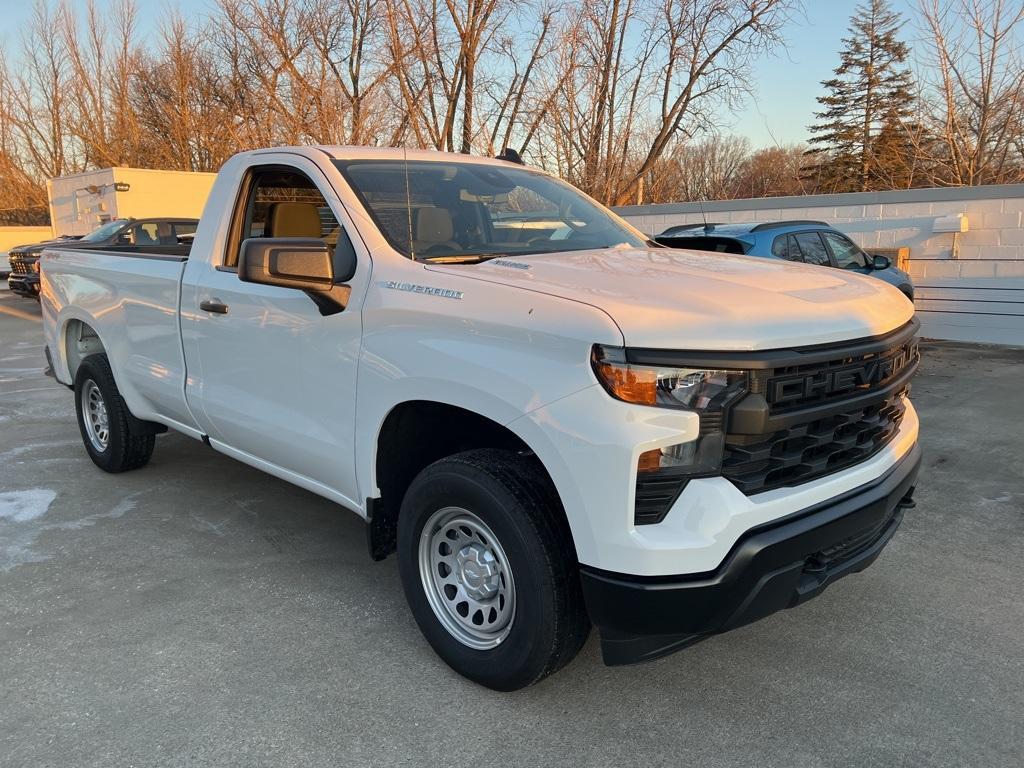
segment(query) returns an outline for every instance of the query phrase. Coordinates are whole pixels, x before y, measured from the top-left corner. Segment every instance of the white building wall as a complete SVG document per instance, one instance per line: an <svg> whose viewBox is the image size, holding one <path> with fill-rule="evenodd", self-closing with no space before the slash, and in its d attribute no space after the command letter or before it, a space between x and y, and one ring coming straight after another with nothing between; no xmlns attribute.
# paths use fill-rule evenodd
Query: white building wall
<svg viewBox="0 0 1024 768"><path fill-rule="evenodd" d="M846 233L865 249L909 247L910 253L909 271L917 286L917 307L925 337L1024 345L1024 184L981 187L928 189L907 191L706 202L702 205L695 203L621 207L616 211L639 229L654 236L672 225L705 221L731 223L805 219L826 221ZM957 234L935 232L936 220L960 214L966 217L969 231Z"/></svg>

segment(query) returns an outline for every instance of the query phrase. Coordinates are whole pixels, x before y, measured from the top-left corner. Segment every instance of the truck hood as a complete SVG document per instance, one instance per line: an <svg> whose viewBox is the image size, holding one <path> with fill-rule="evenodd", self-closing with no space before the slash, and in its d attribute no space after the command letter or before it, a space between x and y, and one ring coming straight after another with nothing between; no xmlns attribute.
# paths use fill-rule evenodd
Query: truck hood
<svg viewBox="0 0 1024 768"><path fill-rule="evenodd" d="M428 269L540 292L592 305L606 312L620 328L627 346L691 350L746 351L818 344L880 335L906 324L913 317L914 307L897 289L881 281L840 270L769 259L674 249L604 249L507 257L473 265L429 265Z"/></svg>
<svg viewBox="0 0 1024 768"><path fill-rule="evenodd" d="M55 239L53 240L30 244L11 249L12 252L16 250L26 256L38 256L45 250L52 250L73 248L80 249L88 247L90 243L82 243L77 240L67 239Z"/></svg>

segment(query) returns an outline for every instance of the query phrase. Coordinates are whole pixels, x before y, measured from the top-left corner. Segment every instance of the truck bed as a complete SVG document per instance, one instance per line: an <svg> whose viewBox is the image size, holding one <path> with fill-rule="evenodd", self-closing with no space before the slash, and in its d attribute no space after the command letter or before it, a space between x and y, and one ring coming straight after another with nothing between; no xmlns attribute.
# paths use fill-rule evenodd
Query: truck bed
<svg viewBox="0 0 1024 768"><path fill-rule="evenodd" d="M43 302L44 312L50 307L60 307L61 316L52 320L59 338L48 340L57 365L66 360L70 345L75 344L73 320L90 318L100 336L107 340L107 351L120 390L131 412L141 419L151 419L158 416L192 427L193 423L184 399L185 367L180 337L179 309L181 276L187 260L187 245L180 254L117 250L63 249L44 252L41 289L51 294L53 301Z"/></svg>

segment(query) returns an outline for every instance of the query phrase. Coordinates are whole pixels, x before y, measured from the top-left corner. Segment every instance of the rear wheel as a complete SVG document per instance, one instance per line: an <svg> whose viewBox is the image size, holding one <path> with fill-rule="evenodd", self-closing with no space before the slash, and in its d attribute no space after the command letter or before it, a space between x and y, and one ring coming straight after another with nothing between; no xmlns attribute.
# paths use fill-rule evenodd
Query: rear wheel
<svg viewBox="0 0 1024 768"><path fill-rule="evenodd" d="M439 656L462 675L492 689L508 691L528 686L564 666L579 652L589 632L571 537L551 485L535 458L497 450L480 450L450 456L426 468L412 483L403 502L398 525L399 568L406 597L420 629Z"/></svg>
<svg viewBox="0 0 1024 768"><path fill-rule="evenodd" d="M99 354L86 357L80 364L76 374L74 387L78 422L84 445L92 461L106 472L117 473L142 467L149 461L155 446L155 434L139 434L133 431L129 412L117 388L106 355Z"/></svg>

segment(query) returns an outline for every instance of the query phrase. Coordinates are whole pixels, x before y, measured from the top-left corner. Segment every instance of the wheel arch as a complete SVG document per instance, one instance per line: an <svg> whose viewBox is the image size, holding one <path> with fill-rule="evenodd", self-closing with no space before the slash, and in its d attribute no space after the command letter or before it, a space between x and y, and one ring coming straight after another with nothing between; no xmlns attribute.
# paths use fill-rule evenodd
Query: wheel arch
<svg viewBox="0 0 1024 768"><path fill-rule="evenodd" d="M77 370L83 360L90 355L97 354L106 354L107 350L95 326L87 320L76 317L69 317L63 322L60 336L60 352L68 380L64 383L73 384Z"/></svg>
<svg viewBox="0 0 1024 768"><path fill-rule="evenodd" d="M559 502L557 513L569 528L563 501L553 478L542 457L524 436L512 428L476 411L454 404L435 400L415 399L396 403L382 420L377 436L372 468L375 488L379 491L379 497L367 499L368 542L371 556L378 561L394 551L399 510L406 491L417 474L436 460L468 450L490 448L498 448L533 457L551 486L555 497Z"/></svg>

